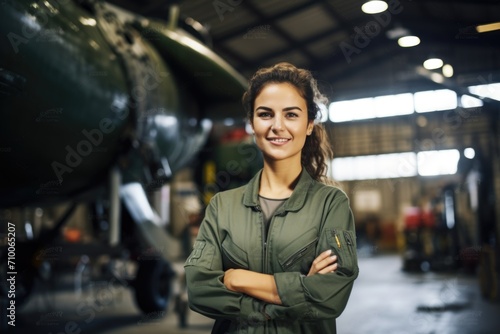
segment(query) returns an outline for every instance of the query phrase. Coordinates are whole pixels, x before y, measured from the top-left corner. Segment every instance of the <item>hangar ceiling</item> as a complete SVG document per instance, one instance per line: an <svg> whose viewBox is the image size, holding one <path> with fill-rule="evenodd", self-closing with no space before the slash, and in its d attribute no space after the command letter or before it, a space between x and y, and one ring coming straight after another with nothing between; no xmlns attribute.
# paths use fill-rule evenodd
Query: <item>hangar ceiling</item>
<svg viewBox="0 0 500 334"><path fill-rule="evenodd" d="M438 89L444 86L460 89L473 85L500 81L500 30L483 33L476 32L475 26L500 21L500 0L388 0L389 8L384 14L367 15L360 10L364 0L320 0L316 1L298 0L289 1L271 0L178 0L181 19L191 18L204 25L208 30L213 49L247 77L260 67L283 61L288 61L313 71L324 91L332 99L338 99L413 91L421 89ZM169 7L173 2L152 0L148 1L112 1L144 16L168 18ZM442 82L436 82L429 79L428 74L417 70L427 58L432 56L440 58L454 67L454 76ZM403 48L397 45L397 38L403 31L420 37L421 43L415 47Z"/></svg>

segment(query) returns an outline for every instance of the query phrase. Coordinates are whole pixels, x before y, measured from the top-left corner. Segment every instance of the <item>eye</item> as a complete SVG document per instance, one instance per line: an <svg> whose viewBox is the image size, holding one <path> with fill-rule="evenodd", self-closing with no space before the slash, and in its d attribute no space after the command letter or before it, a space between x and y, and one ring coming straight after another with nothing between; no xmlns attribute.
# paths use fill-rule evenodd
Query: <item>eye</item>
<svg viewBox="0 0 500 334"><path fill-rule="evenodd" d="M287 118L295 118L299 116L297 113L292 112L288 112L286 115Z"/></svg>
<svg viewBox="0 0 500 334"><path fill-rule="evenodd" d="M272 114L271 113L266 111L262 111L257 113L257 117L267 119L267 118L271 118L272 116Z"/></svg>

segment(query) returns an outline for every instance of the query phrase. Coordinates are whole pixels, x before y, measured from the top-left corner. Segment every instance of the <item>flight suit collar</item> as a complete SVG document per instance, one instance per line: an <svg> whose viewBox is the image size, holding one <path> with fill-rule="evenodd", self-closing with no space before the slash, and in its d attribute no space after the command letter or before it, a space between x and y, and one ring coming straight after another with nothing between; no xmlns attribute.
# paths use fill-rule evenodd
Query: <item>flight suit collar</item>
<svg viewBox="0 0 500 334"><path fill-rule="evenodd" d="M313 184L315 182L313 178L309 175L307 171L303 168L299 177L299 180L290 198L286 201L282 207L284 211L296 211L300 210L303 206L305 202L308 190ZM259 200L258 196L259 190L260 179L262 172L262 168L249 182L247 185L244 193L243 202L244 205L250 207L259 207Z"/></svg>

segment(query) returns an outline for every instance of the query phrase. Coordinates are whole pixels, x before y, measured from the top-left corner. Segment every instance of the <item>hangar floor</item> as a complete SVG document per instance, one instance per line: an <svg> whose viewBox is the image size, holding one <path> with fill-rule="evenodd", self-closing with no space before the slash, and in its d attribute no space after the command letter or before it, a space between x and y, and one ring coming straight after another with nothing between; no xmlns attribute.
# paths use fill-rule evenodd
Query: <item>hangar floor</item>
<svg viewBox="0 0 500 334"><path fill-rule="evenodd" d="M341 317L337 320L338 332L344 334L411 333L442 334L473 333L490 334L497 333L500 326L500 303L485 302L481 297L476 277L462 274L410 274L401 271L401 258L397 255L379 255L371 257L361 257L359 263L361 274L356 282L348 305ZM108 285L104 282L103 288L81 294L79 299L71 289L57 289L57 292L45 292L40 288L24 307L17 311L15 333L100 333L113 334L152 333L172 333L208 334L213 321L189 310L187 328L180 328L177 314L171 306L166 314L143 315L136 309L130 289ZM100 302L96 304L96 298L100 298Z"/></svg>

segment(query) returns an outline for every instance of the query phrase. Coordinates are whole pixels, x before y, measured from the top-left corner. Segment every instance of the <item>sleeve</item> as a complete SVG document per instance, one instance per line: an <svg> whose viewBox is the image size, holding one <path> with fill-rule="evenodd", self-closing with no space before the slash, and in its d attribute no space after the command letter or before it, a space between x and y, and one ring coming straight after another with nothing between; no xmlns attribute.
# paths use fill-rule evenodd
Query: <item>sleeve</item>
<svg viewBox="0 0 500 334"><path fill-rule="evenodd" d="M244 294L228 290L223 283L223 279L224 275L221 252L221 244L218 231L217 218L217 203L218 195L214 195L207 209L191 254L187 259L184 266L185 270L189 305L191 309L208 317L215 319L248 319L263 320L263 316L261 312L265 304L261 301Z"/></svg>
<svg viewBox="0 0 500 334"><path fill-rule="evenodd" d="M330 249L338 256L338 268L335 273L325 274L318 274L307 277L297 272L289 272L275 273L274 275L279 295L283 304L279 305L268 304L265 308L266 314L272 319L298 319L304 321L311 321L338 317L346 307L354 282L359 273L357 261L355 231L354 220L347 196L339 191L333 198L325 216L325 220L320 231L316 252L316 257L323 251Z"/></svg>

